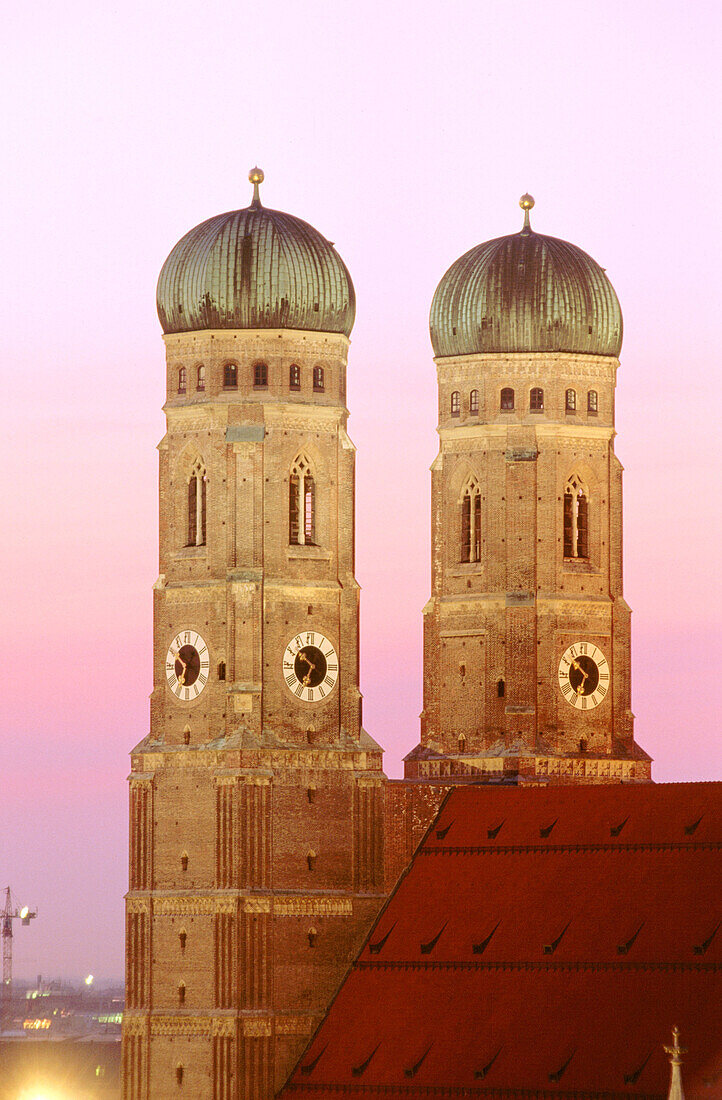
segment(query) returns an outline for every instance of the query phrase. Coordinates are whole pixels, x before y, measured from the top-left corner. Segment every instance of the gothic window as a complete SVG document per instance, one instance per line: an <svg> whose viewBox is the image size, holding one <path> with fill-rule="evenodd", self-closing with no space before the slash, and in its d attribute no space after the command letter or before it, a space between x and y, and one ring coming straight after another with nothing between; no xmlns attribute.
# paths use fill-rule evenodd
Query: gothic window
<svg viewBox="0 0 722 1100"><path fill-rule="evenodd" d="M315 482L310 461L301 454L292 465L289 481L289 543L293 545L315 545L315 513L316 509L315 492Z"/></svg>
<svg viewBox="0 0 722 1100"><path fill-rule="evenodd" d="M255 364L253 369L254 373L254 387L259 388L265 388L268 384L268 366L264 363L260 362Z"/></svg>
<svg viewBox="0 0 722 1100"><path fill-rule="evenodd" d="M185 394L187 386L187 372L185 367L181 367L178 372L178 388L177 392L180 394Z"/></svg>
<svg viewBox="0 0 722 1100"><path fill-rule="evenodd" d="M197 369L197 391L204 391L206 387L206 371L205 366L199 365Z"/></svg>
<svg viewBox="0 0 722 1100"><path fill-rule="evenodd" d="M564 498L563 538L564 546L564 558L569 559L589 559L589 526L588 491L584 483L577 474L572 474L569 478L565 487Z"/></svg>
<svg viewBox="0 0 722 1100"><path fill-rule="evenodd" d="M227 363L224 367L224 383L223 381L224 388L231 388L233 389L237 388L237 365L233 363Z"/></svg>
<svg viewBox="0 0 722 1100"><path fill-rule="evenodd" d="M543 411L544 405L544 397L543 388L536 387L531 389L530 394L530 402L529 407L531 412L539 412Z"/></svg>
<svg viewBox="0 0 722 1100"><path fill-rule="evenodd" d="M589 390L587 396L587 410L589 415L598 415L598 396L597 391Z"/></svg>
<svg viewBox="0 0 722 1100"><path fill-rule="evenodd" d="M206 515L207 493L207 478L205 468L201 459L199 457L192 468L188 482L187 539L187 546L200 546L206 544Z"/></svg>
<svg viewBox="0 0 722 1100"><path fill-rule="evenodd" d="M460 417L460 394L458 390L451 393L450 410L451 417Z"/></svg>
<svg viewBox="0 0 722 1100"><path fill-rule="evenodd" d="M313 367L313 389L317 392L323 392L325 387L324 374L324 368L320 366Z"/></svg>
<svg viewBox="0 0 722 1100"><path fill-rule="evenodd" d="M301 376L300 367L296 364L291 364L289 371L289 388L292 390L299 390L301 387Z"/></svg>
<svg viewBox="0 0 722 1100"><path fill-rule="evenodd" d="M497 698L505 698L505 681L501 678L497 683Z"/></svg>
<svg viewBox="0 0 722 1100"><path fill-rule="evenodd" d="M514 389L506 387L501 390L500 401L500 407L501 411L513 411L515 406L514 393Z"/></svg>
<svg viewBox="0 0 722 1100"><path fill-rule="evenodd" d="M471 475L463 487L461 498L460 558L460 562L479 562L481 557L481 496L479 482Z"/></svg>
<svg viewBox="0 0 722 1100"><path fill-rule="evenodd" d="M469 411L471 415L478 415L479 409L479 395L478 390L474 389L470 392L469 403Z"/></svg>
<svg viewBox="0 0 722 1100"><path fill-rule="evenodd" d="M577 406L577 402L576 391L573 389L567 389L565 397L565 411L568 413L576 412Z"/></svg>

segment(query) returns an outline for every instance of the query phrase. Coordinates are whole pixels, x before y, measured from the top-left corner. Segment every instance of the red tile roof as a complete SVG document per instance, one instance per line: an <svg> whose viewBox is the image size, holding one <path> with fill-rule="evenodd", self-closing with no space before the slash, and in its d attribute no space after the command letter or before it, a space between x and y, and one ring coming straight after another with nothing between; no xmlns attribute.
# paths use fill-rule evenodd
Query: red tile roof
<svg viewBox="0 0 722 1100"><path fill-rule="evenodd" d="M377 921L351 971L282 1094L306 1099L343 1096L666 1097L670 1070L663 1048L675 1023L688 1050L683 1071L686 1097L722 1098L722 783L534 788L454 788Z"/></svg>

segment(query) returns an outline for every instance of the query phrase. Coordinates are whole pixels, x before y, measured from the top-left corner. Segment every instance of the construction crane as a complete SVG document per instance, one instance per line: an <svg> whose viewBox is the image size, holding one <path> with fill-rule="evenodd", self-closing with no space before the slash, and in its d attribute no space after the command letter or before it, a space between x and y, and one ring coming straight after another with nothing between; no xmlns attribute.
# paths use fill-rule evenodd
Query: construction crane
<svg viewBox="0 0 722 1100"><path fill-rule="evenodd" d="M31 910L27 905L19 908L13 902L10 886L7 886L5 894L5 907L0 912L0 917L2 925L3 990L10 995L12 991L12 954L13 932L12 923L14 919L20 919L22 924L26 926L38 915L37 909Z"/></svg>

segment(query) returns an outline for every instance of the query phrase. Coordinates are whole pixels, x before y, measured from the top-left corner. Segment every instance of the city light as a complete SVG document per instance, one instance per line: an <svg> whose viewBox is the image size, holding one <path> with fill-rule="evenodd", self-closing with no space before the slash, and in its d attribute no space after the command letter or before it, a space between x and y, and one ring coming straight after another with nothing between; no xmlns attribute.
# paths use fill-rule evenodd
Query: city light
<svg viewBox="0 0 722 1100"><path fill-rule="evenodd" d="M28 916L29 912L29 906L24 906L20 911L20 916L21 920L25 920Z"/></svg>
<svg viewBox="0 0 722 1100"><path fill-rule="evenodd" d="M92 974L88 974L84 980L86 986L89 987L93 984L94 979L94 975Z"/></svg>

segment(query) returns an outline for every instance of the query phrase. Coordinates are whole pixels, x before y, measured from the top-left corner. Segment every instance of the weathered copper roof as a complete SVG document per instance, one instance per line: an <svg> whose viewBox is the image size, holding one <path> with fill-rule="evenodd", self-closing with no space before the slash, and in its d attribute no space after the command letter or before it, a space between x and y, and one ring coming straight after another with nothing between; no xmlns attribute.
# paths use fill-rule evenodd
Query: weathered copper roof
<svg viewBox="0 0 722 1100"><path fill-rule="evenodd" d="M343 1094L345 1100L380 1095L390 1098L461 1097L593 1099L629 1097L659 1100L668 1093L669 1067L663 1048L676 1024L688 1049L684 1071L687 1100L722 1095L722 1040L718 1023L722 1006L722 933L719 903L722 791L720 782L514 788L454 787L385 906L321 1024L280 1095L315 1100Z"/></svg>
<svg viewBox="0 0 722 1100"><path fill-rule="evenodd" d="M254 184L254 199L249 207L216 216L191 229L173 248L160 273L157 290L157 310L165 334L216 328L240 329L283 328L350 334L355 316L355 296L350 274L335 248L317 230L297 217L261 206L257 188L264 175L256 169L248 176Z"/></svg>
<svg viewBox="0 0 722 1100"><path fill-rule="evenodd" d="M479 244L454 262L439 283L431 305L430 332L435 356L506 352L563 352L618 356L621 348L623 325L620 305L614 290L603 269L589 255L571 243L532 232L528 213L534 200L525 195L519 203L525 211L525 223L521 232Z"/></svg>

